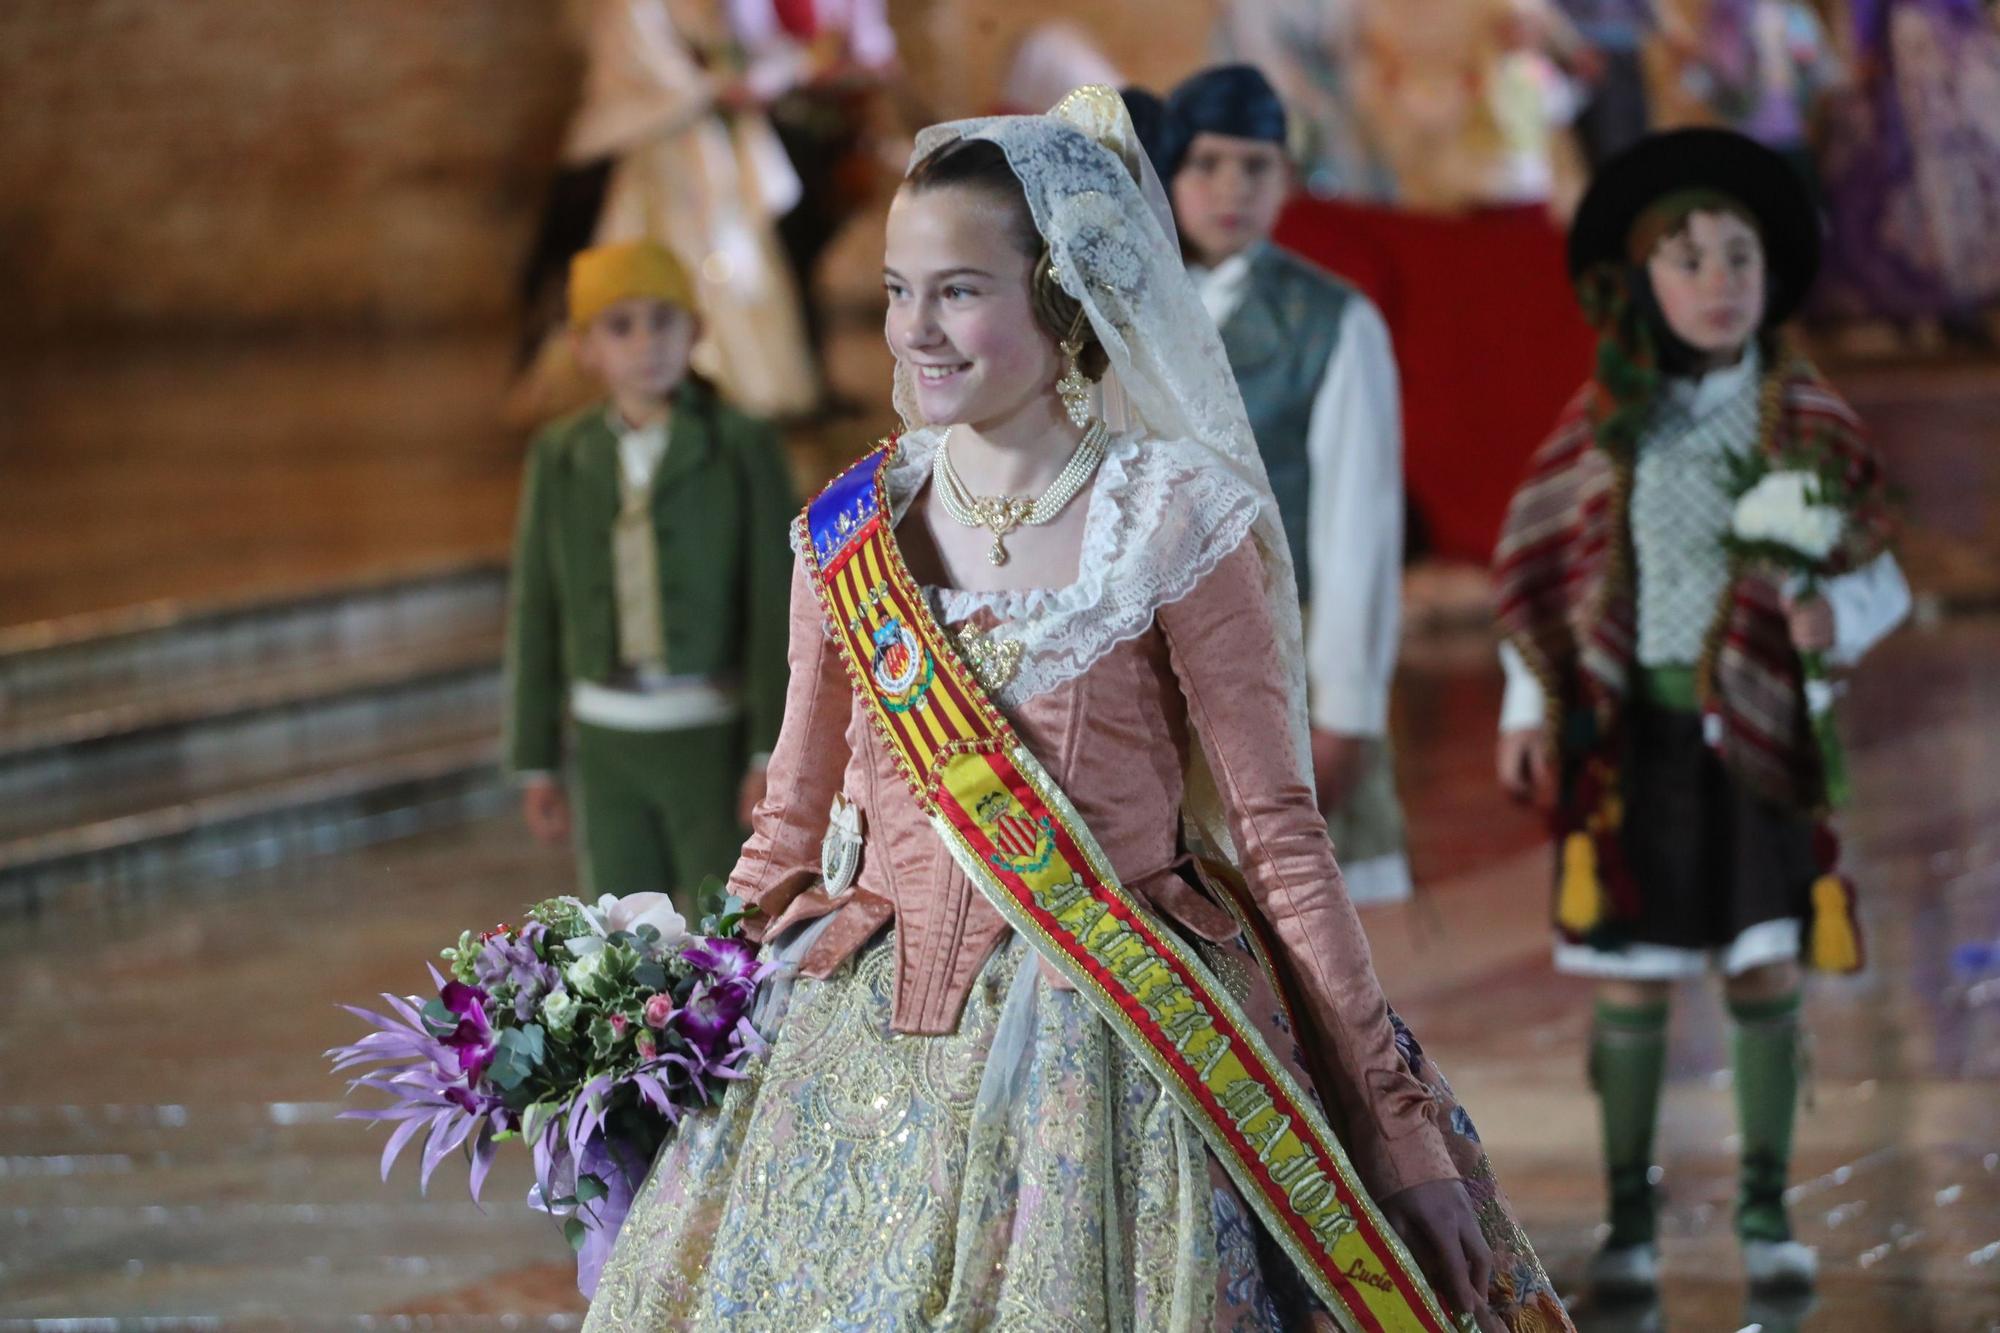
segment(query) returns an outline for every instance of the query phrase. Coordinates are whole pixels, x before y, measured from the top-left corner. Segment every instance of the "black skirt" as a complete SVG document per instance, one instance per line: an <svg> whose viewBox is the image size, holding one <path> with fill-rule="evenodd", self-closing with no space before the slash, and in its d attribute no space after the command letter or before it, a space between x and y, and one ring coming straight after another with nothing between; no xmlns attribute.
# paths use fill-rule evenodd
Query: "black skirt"
<svg viewBox="0 0 2000 1333"><path fill-rule="evenodd" d="M1623 934L1632 942L1700 950L1727 949L1749 928L1773 921L1803 919L1816 872L1813 823L1802 814L1755 796L1731 775L1704 740L1701 715L1634 700L1629 710L1624 775L1624 847L1642 902L1641 916Z"/></svg>

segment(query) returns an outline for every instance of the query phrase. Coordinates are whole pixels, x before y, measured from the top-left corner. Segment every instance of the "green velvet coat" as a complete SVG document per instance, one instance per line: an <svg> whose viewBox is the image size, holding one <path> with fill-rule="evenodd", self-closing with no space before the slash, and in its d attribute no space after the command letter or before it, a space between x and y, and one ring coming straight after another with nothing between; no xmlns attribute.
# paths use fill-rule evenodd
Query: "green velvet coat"
<svg viewBox="0 0 2000 1333"><path fill-rule="evenodd" d="M773 748L782 718L787 676L786 658L792 557L786 531L799 506L774 429L727 407L708 386L689 381L676 396L666 450L653 486L653 517L659 545L662 610L669 673L731 678L741 684L745 708L744 757ZM618 443L601 404L547 426L531 444L518 518L507 648L508 686L507 764L514 772L557 769L570 681L604 682L618 666L610 532L620 505Z"/></svg>

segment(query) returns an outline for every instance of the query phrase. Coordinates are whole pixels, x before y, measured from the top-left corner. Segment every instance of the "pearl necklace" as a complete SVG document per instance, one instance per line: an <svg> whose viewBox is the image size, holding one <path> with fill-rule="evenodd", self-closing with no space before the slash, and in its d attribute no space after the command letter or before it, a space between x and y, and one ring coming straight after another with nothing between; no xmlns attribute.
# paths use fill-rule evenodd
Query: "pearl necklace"
<svg viewBox="0 0 2000 1333"><path fill-rule="evenodd" d="M947 429L934 455L932 477L946 514L962 526L987 528L993 535L988 561L998 567L1009 560L1003 539L1020 525L1040 526L1054 519L1091 479L1105 455L1108 432L1102 421L1093 420L1071 457L1051 484L1038 496L975 496L953 469L948 452L951 428Z"/></svg>

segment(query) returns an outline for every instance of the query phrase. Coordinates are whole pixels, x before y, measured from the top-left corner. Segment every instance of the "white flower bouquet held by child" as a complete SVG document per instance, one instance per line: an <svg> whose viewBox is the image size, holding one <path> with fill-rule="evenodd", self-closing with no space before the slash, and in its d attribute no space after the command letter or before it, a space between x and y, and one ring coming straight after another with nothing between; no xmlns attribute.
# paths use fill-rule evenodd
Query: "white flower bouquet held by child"
<svg viewBox="0 0 2000 1333"><path fill-rule="evenodd" d="M1735 499L1724 545L1736 559L1764 565L1781 573L1795 603L1818 598L1823 582L1840 572L1836 563L1851 535L1850 515L1855 497L1836 468L1817 469L1801 458L1775 458L1759 452L1739 460L1735 470ZM1845 805L1850 793L1844 754L1831 714L1835 692L1826 651L1803 648L1799 653L1806 702L1822 770L1826 802L1831 806Z"/></svg>

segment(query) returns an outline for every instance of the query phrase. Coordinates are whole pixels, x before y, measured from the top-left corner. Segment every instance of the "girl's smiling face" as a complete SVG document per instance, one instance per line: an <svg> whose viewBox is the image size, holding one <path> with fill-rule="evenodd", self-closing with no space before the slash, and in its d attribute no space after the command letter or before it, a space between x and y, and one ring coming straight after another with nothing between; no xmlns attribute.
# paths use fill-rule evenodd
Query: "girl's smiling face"
<svg viewBox="0 0 2000 1333"><path fill-rule="evenodd" d="M909 367L924 420L938 424L964 423L984 432L984 423L1004 421L1049 393L1063 368L1056 342L1037 324L1030 298L1034 259L1024 252L1016 235L1023 223L1012 206L984 190L949 186L899 192L888 215L883 284L888 298L884 335L895 357Z"/></svg>
<svg viewBox="0 0 2000 1333"><path fill-rule="evenodd" d="M1696 211L1655 245L1646 262L1647 276L1666 323L1676 336L1717 365L1733 361L1762 325L1767 303L1766 261L1757 231L1741 217L1729 211Z"/></svg>

